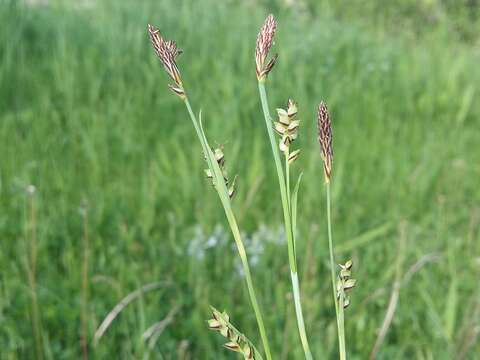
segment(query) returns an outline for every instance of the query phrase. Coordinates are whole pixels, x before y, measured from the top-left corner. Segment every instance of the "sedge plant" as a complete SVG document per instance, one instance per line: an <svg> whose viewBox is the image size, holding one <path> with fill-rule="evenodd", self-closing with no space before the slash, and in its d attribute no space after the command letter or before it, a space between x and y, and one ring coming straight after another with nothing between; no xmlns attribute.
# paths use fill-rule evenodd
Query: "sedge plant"
<svg viewBox="0 0 480 360"><path fill-rule="evenodd" d="M287 109L277 109L279 119L275 123L270 114L265 84L268 76L278 57L276 53L267 63L268 54L271 48L276 30L276 22L273 15L268 15L257 37L255 54L256 62L256 72L262 109L278 178L284 221L285 231L287 239L287 247L294 303L298 329L306 360L313 359L310 349L304 322L300 293L296 252L296 229L297 207L297 196L301 175L299 176L293 192L291 191L290 172L290 166L299 156L299 150L290 151L290 144L296 139L298 127L300 123L296 118L297 107L293 100L288 100ZM278 145L275 138L274 130L280 135L281 139ZM284 154L284 160L282 161L279 151Z"/></svg>
<svg viewBox="0 0 480 360"><path fill-rule="evenodd" d="M332 236L331 205L331 185L333 157L333 139L330 115L326 105L323 101L319 104L317 115L318 139L320 146L320 153L323 161L323 165L326 188L327 210L327 226L331 274L332 288L336 317L340 360L346 360L346 355L344 311L349 305L350 301L346 292L355 286L356 280L351 278L352 261L348 260L345 264L340 265L340 272L338 276L335 273L335 261L333 240Z"/></svg>
<svg viewBox="0 0 480 360"><path fill-rule="evenodd" d="M256 72L262 109L278 177L287 243L288 255L297 325L304 354L307 360L313 359L307 338L301 302L296 251L297 197L302 174L298 176L295 187L291 191L290 168L299 155L301 150L291 150L291 144L297 139L300 122L297 118L297 105L292 99L288 100L286 109L277 108L278 121L274 121L270 114L265 85L267 77L275 64L277 55L267 60L276 30L276 22L270 14L258 34L255 53L256 63ZM208 167L205 171L206 175L211 181L220 199L231 230L244 271L246 284L251 303L256 319L266 359L271 360L272 357L263 319L254 288L246 251L232 207L232 199L235 193L235 178L231 182L225 168L225 159L223 148L211 149L203 128L201 110L197 118L192 108L185 90L176 61L181 52L174 41L164 39L158 29L148 24L148 31L154 51L173 82L169 87L184 103L200 143ZM326 184L328 236L332 285L337 324L340 360L346 359L344 322L344 310L350 302L346 292L355 286L355 280L350 278L352 265L351 259L341 266L340 274L336 277L331 222L331 202L330 187L333 157L331 122L327 107L322 101L317 114L318 135L324 167L325 180ZM212 308L212 317L208 322L209 328L218 332L227 339L226 348L239 353L246 359L263 359L260 353L251 341L231 324L228 314ZM281 137L278 146L275 137L275 131Z"/></svg>
<svg viewBox="0 0 480 360"><path fill-rule="evenodd" d="M212 150L207 139L203 128L201 111L197 117L193 111L183 84L176 61L181 52L174 41L165 39L161 36L160 31L149 24L148 31L153 49L163 65L164 69L174 82L168 86L184 103L202 148L208 167L205 172L208 178L210 178L222 204L229 225L232 232L244 272L247 289L257 322L265 354L267 360L272 360L270 348L261 311L257 299L245 248L240 232L236 218L233 212L231 200L235 192L235 180L229 181L225 168L225 158L221 148ZM211 329L218 330L230 340L224 345L229 349L243 354L246 359L261 359L260 355L246 338L237 331L233 331L227 315L213 309L213 319L208 323Z"/></svg>

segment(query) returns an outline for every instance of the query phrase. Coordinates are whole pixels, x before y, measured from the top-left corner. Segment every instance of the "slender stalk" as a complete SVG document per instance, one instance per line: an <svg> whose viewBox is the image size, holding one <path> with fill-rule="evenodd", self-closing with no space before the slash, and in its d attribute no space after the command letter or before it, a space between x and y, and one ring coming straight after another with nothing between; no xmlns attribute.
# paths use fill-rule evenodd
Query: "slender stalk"
<svg viewBox="0 0 480 360"><path fill-rule="evenodd" d="M227 188L223 181L217 181L216 188L223 206L230 227L234 238L235 242L242 264L245 275L246 283L252 306L253 307L267 360L271 360L272 358L268 339L265 328L263 319L254 289L251 273L245 249L238 226L237 222L232 210ZM209 154L211 150L206 142L202 133L201 126L194 113L187 97L185 97L185 104L202 146L203 151L209 163L211 170L217 174L217 180L221 180L222 176L219 172L218 166L210 160Z"/></svg>
<svg viewBox="0 0 480 360"><path fill-rule="evenodd" d="M282 168L282 164L280 158L277 148L277 143L274 136L272 125L272 119L269 112L268 102L266 92L264 81L259 81L258 83L261 102L268 134L276 167L279 182L281 198L283 209L285 227L287 239L288 253L290 268L291 272L295 273L297 272L296 265L296 260L294 250L293 231L292 233L291 219L285 179Z"/></svg>
<svg viewBox="0 0 480 360"><path fill-rule="evenodd" d="M260 97L265 121L275 163L278 177L284 218L285 230L287 238L288 256L291 273L292 285L297 322L300 338L302 344L306 359L309 360L313 359L309 346L305 328L300 295L295 249L295 233L292 224L290 201L290 192L288 160L288 155L286 158L286 181L283 171L280 157L274 135L272 125L272 119L270 115L264 80L260 80L258 83Z"/></svg>
<svg viewBox="0 0 480 360"><path fill-rule="evenodd" d="M261 312L258 303L253 285L250 269L248 262L246 253L241 237L236 220L231 209L225 208L225 212L234 237L237 248L243 267L248 290L253 309L256 317L262 341L267 359L271 360L272 358L267 336Z"/></svg>
<svg viewBox="0 0 480 360"><path fill-rule="evenodd" d="M208 162L207 150L206 146L203 141L203 137L201 133L200 128L196 119L196 118L195 114L194 114L189 101L188 98L185 98L184 102L197 134L201 143L203 152Z"/></svg>
<svg viewBox="0 0 480 360"><path fill-rule="evenodd" d="M335 266L333 244L331 222L331 200L330 181L328 181L326 185L327 199L327 215L328 237L330 258L330 262L332 283L332 289L335 307L338 334L339 348L340 360L345 360L346 358L344 325L343 292L340 292L340 297L337 302L336 283Z"/></svg>
<svg viewBox="0 0 480 360"><path fill-rule="evenodd" d="M339 336L339 348L340 360L346 360L346 345L345 336L344 315L344 304L345 296L343 292L343 290L340 295L338 308L339 308L338 326Z"/></svg>

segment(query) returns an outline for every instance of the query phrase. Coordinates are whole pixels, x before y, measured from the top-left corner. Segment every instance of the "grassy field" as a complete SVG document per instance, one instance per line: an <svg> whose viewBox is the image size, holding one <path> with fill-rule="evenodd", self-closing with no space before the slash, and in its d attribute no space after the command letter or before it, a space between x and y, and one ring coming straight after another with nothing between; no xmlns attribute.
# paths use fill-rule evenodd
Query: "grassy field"
<svg viewBox="0 0 480 360"><path fill-rule="evenodd" d="M479 117L480 51L477 31L460 31L441 17L434 24L404 15L411 22L370 20L384 17L373 6L359 16L323 1L320 5L286 6L284 2L164 0L136 2L78 2L74 5L21 5L15 2L0 2L0 320L0 359L74 359L82 357L82 333L87 332L89 358L219 359L236 357L222 348L222 338L206 329L210 305L228 310L234 323L259 345L260 341L229 230L217 196L204 176L202 152L182 103L166 89L167 79L150 46L146 30L147 21L159 26L167 38L174 38L184 51L178 63L195 109L202 109L210 142L224 145L229 173L239 175L234 207L244 234L275 359L299 359L303 356L296 328L277 182L257 92L253 51L256 34L267 13L274 12L280 24L275 49L280 58L268 82L271 108L284 106L289 96L299 101L301 157L293 168L294 177L304 170L299 199L299 267L307 329L315 358L335 359L337 355L335 318L330 288L323 171L316 140L315 107L322 98L330 105L334 130L333 221L339 262L353 258L357 283L345 318L349 359L368 359L395 288L399 297L392 322L379 353L379 359L474 359L480 350L477 338L480 334L480 132ZM105 316L125 295L152 282L159 286L127 305L94 348L93 335ZM157 339L145 340L141 337L150 325L167 318L166 326Z"/></svg>

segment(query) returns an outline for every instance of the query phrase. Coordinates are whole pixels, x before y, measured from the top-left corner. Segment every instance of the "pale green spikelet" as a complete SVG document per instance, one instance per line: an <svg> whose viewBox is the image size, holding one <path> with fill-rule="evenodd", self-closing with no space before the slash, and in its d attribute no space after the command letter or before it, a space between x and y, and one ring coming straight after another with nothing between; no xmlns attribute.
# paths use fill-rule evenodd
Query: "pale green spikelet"
<svg viewBox="0 0 480 360"><path fill-rule="evenodd" d="M300 150L295 150L290 153L290 145L298 136L298 129L300 124L300 120L296 119L296 116L298 111L296 103L292 99L288 99L287 110L281 108L277 109L278 121L274 122L274 128L277 133L281 138L279 145L280 151L286 156L289 163L294 162L298 157L300 153Z"/></svg>
<svg viewBox="0 0 480 360"><path fill-rule="evenodd" d="M345 264L339 264L340 268L340 271L337 282L337 299L343 299L343 308L347 308L350 303L350 299L346 292L352 289L356 284L356 280L351 277L351 271L353 264L352 260L348 260Z"/></svg>
<svg viewBox="0 0 480 360"><path fill-rule="evenodd" d="M236 329L230 322L229 315L225 311L221 312L211 306L212 312L212 318L208 320L209 329L220 332L219 333L229 340L224 345L224 347L232 351L242 354L246 360L261 360L262 357L248 338Z"/></svg>

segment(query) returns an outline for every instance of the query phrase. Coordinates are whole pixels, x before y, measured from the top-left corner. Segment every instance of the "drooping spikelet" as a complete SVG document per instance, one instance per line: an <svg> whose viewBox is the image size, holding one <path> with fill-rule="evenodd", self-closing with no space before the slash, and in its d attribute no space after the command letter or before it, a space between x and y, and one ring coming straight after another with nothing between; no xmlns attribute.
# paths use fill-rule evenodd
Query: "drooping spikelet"
<svg viewBox="0 0 480 360"><path fill-rule="evenodd" d="M177 58L182 52L177 46L175 42L171 40L164 40L160 33L159 29L155 29L152 25L148 24L148 31L153 48L156 54L162 63L167 73L175 83L174 85L169 84L170 89L180 97L185 98L185 93L176 61Z"/></svg>
<svg viewBox="0 0 480 360"><path fill-rule="evenodd" d="M266 19L257 37L255 53L256 63L256 72L258 80L264 80L275 64L278 55L276 54L272 57L268 63L266 63L267 57L270 49L273 43L273 39L275 34L276 28L276 23L274 17L270 14Z"/></svg>
<svg viewBox="0 0 480 360"><path fill-rule="evenodd" d="M318 140L320 144L321 150L321 155L324 165L324 171L326 182L330 182L332 173L333 154L332 137L332 132L330 116L326 105L323 101L319 104L318 111L317 119L318 133Z"/></svg>
<svg viewBox="0 0 480 360"><path fill-rule="evenodd" d="M243 355L245 360L250 360L257 359L255 348L251 342L230 323L229 315L225 312L221 312L211 306L213 318L208 321L209 329L219 332L223 336L227 338L228 342L224 344L225 348Z"/></svg>

